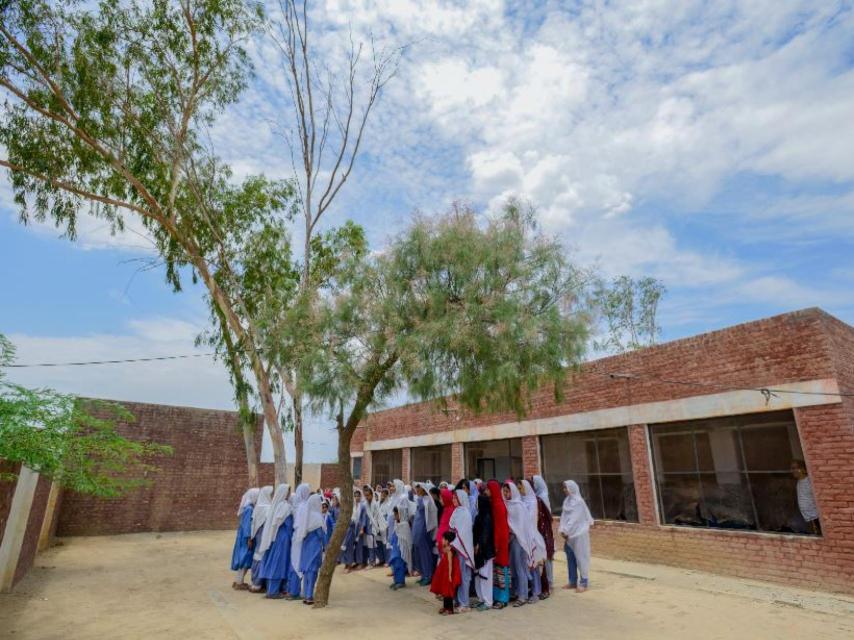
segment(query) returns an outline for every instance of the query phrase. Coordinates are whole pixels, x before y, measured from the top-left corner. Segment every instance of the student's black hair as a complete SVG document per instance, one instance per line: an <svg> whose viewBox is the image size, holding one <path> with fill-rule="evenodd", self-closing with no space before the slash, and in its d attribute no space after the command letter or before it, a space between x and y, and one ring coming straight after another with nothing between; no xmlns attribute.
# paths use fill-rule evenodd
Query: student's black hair
<svg viewBox="0 0 854 640"><path fill-rule="evenodd" d="M465 478L461 478L457 483L455 487L455 490L467 490L468 488L468 482Z"/></svg>
<svg viewBox="0 0 854 640"><path fill-rule="evenodd" d="M792 465L796 465L799 469L805 472L807 471L806 465L804 460L798 459L793 459L792 461Z"/></svg>
<svg viewBox="0 0 854 640"><path fill-rule="evenodd" d="M354 492L354 496L358 495L360 498L362 494L360 490L359 489L355 489Z"/></svg>
<svg viewBox="0 0 854 640"><path fill-rule="evenodd" d="M456 536L455 532L450 530L443 532L443 539L451 543L455 540Z"/></svg>

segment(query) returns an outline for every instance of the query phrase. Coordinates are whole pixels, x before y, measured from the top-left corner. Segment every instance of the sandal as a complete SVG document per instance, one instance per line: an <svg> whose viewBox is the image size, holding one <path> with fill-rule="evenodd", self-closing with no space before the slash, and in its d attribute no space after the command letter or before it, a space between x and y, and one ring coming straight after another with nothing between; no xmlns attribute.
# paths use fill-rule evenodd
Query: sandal
<svg viewBox="0 0 854 640"><path fill-rule="evenodd" d="M518 599L511 605L515 608L521 607L525 605L526 601L519 599Z"/></svg>
<svg viewBox="0 0 854 640"><path fill-rule="evenodd" d="M499 602L495 602L492 606L492 609L496 610L500 610L508 606L506 603Z"/></svg>
<svg viewBox="0 0 854 640"><path fill-rule="evenodd" d="M268 599L282 599L286 597L284 594L280 593L277 593L273 594L267 594L265 597Z"/></svg>
<svg viewBox="0 0 854 640"><path fill-rule="evenodd" d="M308 605L313 605L314 603L314 601L313 600L305 599L304 601L303 599L303 604Z"/></svg>

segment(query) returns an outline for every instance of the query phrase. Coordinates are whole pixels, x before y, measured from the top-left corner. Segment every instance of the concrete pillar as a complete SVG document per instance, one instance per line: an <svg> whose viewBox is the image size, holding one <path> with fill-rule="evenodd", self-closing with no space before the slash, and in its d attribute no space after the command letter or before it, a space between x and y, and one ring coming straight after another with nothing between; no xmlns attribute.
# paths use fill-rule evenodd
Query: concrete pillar
<svg viewBox="0 0 854 640"><path fill-rule="evenodd" d="M464 446L463 443L457 442L453 442L451 445L451 478L445 479L452 484L465 476Z"/></svg>
<svg viewBox="0 0 854 640"><path fill-rule="evenodd" d="M637 424L628 426L628 434L639 522L643 524L658 524L655 494L653 483L653 472L651 467L649 442L647 425Z"/></svg>
<svg viewBox="0 0 854 640"><path fill-rule="evenodd" d="M361 476L362 480L362 484L369 484L373 487L372 466L372 456L371 451L365 450L363 454L362 463L362 472Z"/></svg>
<svg viewBox="0 0 854 640"><path fill-rule="evenodd" d="M411 449L407 447L401 450L402 459L401 466L401 473L403 482L407 484L411 483Z"/></svg>
<svg viewBox="0 0 854 640"><path fill-rule="evenodd" d="M530 478L534 475L541 475L541 469L539 445L539 440L537 436L525 436L521 438L522 450L523 474L524 478Z"/></svg>
<svg viewBox="0 0 854 640"><path fill-rule="evenodd" d="M37 551L43 551L49 547L51 539L51 532L57 505L58 500L62 489L58 483L52 482L51 487L46 506L38 542Z"/></svg>
<svg viewBox="0 0 854 640"><path fill-rule="evenodd" d="M0 547L0 592L6 592L11 590L27 528L30 512L39 478L39 474L26 467L21 466L5 529Z"/></svg>

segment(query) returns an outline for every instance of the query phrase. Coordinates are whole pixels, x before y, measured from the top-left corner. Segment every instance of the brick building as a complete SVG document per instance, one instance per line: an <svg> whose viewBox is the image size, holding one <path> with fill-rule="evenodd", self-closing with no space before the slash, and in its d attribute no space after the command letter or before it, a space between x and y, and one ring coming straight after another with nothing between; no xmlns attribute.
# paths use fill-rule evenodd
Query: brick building
<svg viewBox="0 0 854 640"><path fill-rule="evenodd" d="M351 451L354 475L377 482L401 476L405 481L544 475L556 511L560 510L562 480L576 479L597 521L592 534L595 554L686 567L854 594L854 394L854 374L854 329L820 310L807 309L587 363L567 381L563 400L556 403L552 388L535 392L528 414L520 420L514 414L469 415L452 406L444 412L425 402L374 413L354 435ZM804 519L792 465L805 464L819 514L818 524Z"/></svg>

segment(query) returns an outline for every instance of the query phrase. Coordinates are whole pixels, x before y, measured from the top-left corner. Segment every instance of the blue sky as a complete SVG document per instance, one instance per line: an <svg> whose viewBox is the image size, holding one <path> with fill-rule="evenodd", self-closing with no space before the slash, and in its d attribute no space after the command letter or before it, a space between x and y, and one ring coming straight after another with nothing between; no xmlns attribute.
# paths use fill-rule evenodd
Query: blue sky
<svg viewBox="0 0 854 640"><path fill-rule="evenodd" d="M330 226L350 216L364 225L375 248L403 227L414 209L430 214L461 198L487 213L512 194L535 203L544 229L562 238L579 262L598 265L606 274L654 275L669 287L661 312L664 340L681 337L808 306L818 306L854 324L854 18L850 2L690 2L683 0L531 3L331 0L314 6L318 46L333 59L349 27L358 40L373 36L383 44L412 43L377 109L358 166L325 223ZM138 271L150 254L142 229L130 219L131 232L115 238L98 220L85 221L75 244L48 225L20 226L4 180L0 187L0 330L14 338L21 362L146 356L194 352L193 338L207 321L201 290L191 286L176 295L166 285L161 270ZM202 359L165 363L77 369L21 370L14 375L22 382L104 397L230 408L231 393L220 366ZM256 173L289 177L288 153L279 132L288 127L286 95L271 43L260 40L251 47L259 72L241 103L224 114L212 133L216 146L240 176ZM309 437L308 458L321 459L335 452L325 420L319 417Z"/></svg>

